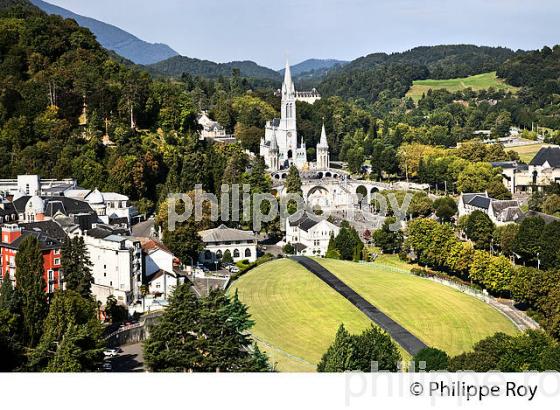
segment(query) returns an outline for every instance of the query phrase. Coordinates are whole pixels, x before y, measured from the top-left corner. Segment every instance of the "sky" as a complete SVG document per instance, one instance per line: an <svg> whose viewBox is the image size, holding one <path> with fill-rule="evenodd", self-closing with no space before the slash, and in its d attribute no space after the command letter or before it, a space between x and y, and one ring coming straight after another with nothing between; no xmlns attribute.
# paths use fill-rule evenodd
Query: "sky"
<svg viewBox="0 0 560 410"><path fill-rule="evenodd" d="M350 60L375 52L391 52L404 51L420 45L453 44L463 43L494 46L504 46L514 49L535 49L560 43L560 1L554 0L157 0L46 0L51 3L85 16L91 17L117 26L146 41L166 43L182 55L219 62L250 60L275 69L282 68L287 57L294 64L309 58L331 58Z"/></svg>

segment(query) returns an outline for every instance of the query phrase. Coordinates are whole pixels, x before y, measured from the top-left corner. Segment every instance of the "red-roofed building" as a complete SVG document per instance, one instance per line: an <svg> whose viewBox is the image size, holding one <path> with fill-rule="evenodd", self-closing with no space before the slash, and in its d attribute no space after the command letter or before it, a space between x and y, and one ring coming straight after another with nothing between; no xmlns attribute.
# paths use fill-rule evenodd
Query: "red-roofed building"
<svg viewBox="0 0 560 410"><path fill-rule="evenodd" d="M62 244L61 242L46 235L38 229L34 230L27 230L23 229L17 225L5 225L1 228L0 243L0 274L3 280L7 273L9 273L11 280L15 280L15 276L17 268L16 263L16 255L23 240L27 236L32 235L37 238L43 257L43 275L46 285L46 293L53 293L62 286L61 267L61 252Z"/></svg>

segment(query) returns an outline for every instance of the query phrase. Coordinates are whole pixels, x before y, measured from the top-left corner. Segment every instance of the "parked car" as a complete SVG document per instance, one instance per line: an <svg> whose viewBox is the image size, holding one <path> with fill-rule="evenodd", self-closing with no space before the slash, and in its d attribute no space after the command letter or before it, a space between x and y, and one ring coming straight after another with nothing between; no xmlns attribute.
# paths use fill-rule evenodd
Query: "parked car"
<svg viewBox="0 0 560 410"><path fill-rule="evenodd" d="M235 274L240 272L240 269L238 267L234 266L233 266L228 270L232 273Z"/></svg>
<svg viewBox="0 0 560 410"><path fill-rule="evenodd" d="M119 353L117 349L107 349L105 350L104 351L104 356L107 358L112 358L118 356L118 352Z"/></svg>
<svg viewBox="0 0 560 410"><path fill-rule="evenodd" d="M103 371L110 372L113 370L112 364L109 362L104 362L101 368Z"/></svg>

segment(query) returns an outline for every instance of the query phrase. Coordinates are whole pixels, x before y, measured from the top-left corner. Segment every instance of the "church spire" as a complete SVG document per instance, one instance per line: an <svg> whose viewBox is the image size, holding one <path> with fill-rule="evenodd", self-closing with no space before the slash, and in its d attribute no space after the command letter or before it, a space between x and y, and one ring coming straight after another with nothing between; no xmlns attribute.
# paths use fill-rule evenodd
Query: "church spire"
<svg viewBox="0 0 560 410"><path fill-rule="evenodd" d="M323 147L328 148L328 143L326 131L325 127L324 122L323 122L321 135L319 145L319 147Z"/></svg>
<svg viewBox="0 0 560 410"><path fill-rule="evenodd" d="M292 79L291 70L288 59L286 62L284 77L283 88L284 93L295 93L295 88Z"/></svg>

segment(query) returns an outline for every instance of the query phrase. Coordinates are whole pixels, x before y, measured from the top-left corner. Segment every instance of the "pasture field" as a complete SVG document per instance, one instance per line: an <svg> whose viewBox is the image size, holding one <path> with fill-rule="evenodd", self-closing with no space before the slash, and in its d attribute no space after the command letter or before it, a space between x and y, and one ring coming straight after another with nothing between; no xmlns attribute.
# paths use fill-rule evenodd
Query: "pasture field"
<svg viewBox="0 0 560 410"><path fill-rule="evenodd" d="M411 98L416 102L420 100L423 94L427 93L428 90L433 89L446 89L451 92L459 91L467 88L471 88L476 91L490 88L501 89L508 91L516 92L517 88L507 84L501 79L496 76L496 72L491 72L462 78L458 78L446 80L420 80L414 81L413 85L406 95Z"/></svg>

